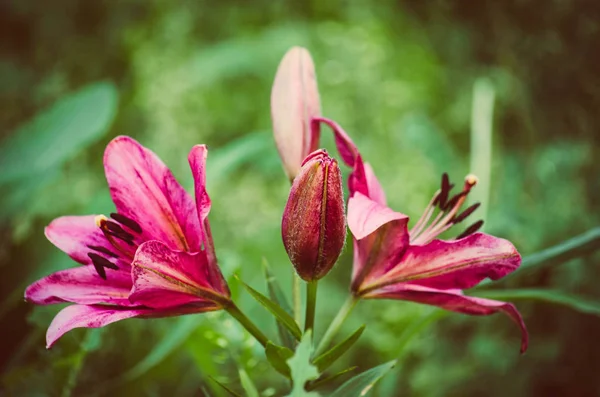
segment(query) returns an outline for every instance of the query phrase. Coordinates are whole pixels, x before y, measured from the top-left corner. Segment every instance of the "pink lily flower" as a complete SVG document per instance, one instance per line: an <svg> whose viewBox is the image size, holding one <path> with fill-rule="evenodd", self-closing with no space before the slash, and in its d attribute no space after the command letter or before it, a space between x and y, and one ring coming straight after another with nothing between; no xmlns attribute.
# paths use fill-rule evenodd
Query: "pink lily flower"
<svg viewBox="0 0 600 397"><path fill-rule="evenodd" d="M527 349L528 335L523 319L513 304L464 295L463 290L474 287L486 278L497 280L517 269L521 262L521 256L509 241L482 233L474 233L483 225L482 221L476 222L456 238L449 241L436 239L439 235L470 216L478 206L478 203L460 212L468 194L477 181L473 175L467 175L462 191L450 198L451 185L446 174L442 178L441 188L435 193L424 213L410 231L408 225L409 217L387 207L385 195L371 167L363 161L355 145L345 132L334 121L318 118L313 123L324 122L334 130L337 147L344 162L353 169L349 179L350 198L348 205L348 225L353 235L354 247L353 271L351 290L355 297L369 299L383 298L406 300L435 306L451 311L473 315L488 315L503 311L520 327L522 334L521 353Z"/></svg>
<svg viewBox="0 0 600 397"><path fill-rule="evenodd" d="M120 136L109 142L104 155L104 167L111 195L117 211L108 218L102 215L57 217L45 230L45 235L53 244L84 266L59 271L33 283L25 291L25 300L42 305L69 302L75 304L66 307L57 314L48 328L46 339L48 349L66 332L78 327L97 328L124 319L136 317L161 317L218 310L230 304L230 291L218 267L207 217L211 203L205 188L205 168L207 149L204 145L194 146L188 156L195 182L195 200L185 191L162 161L152 152L128 136Z"/></svg>

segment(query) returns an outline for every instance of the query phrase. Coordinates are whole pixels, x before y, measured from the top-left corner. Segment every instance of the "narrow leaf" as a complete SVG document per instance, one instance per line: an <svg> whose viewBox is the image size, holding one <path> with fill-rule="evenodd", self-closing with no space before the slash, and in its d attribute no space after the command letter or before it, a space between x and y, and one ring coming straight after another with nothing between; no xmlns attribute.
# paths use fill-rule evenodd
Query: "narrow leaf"
<svg viewBox="0 0 600 397"><path fill-rule="evenodd" d="M306 388L309 391L317 389L334 381L358 368L357 366L353 366L345 369L336 373L332 375L327 376L323 376L315 381L309 383Z"/></svg>
<svg viewBox="0 0 600 397"><path fill-rule="evenodd" d="M269 341L265 349L266 358L276 371L289 378L291 377L290 369L286 362L289 359L294 355L294 352L286 347L278 346Z"/></svg>
<svg viewBox="0 0 600 397"><path fill-rule="evenodd" d="M350 379L332 393L329 397L362 397L367 395L370 391L375 383L381 379L386 374L395 366L397 360L394 360L370 369Z"/></svg>
<svg viewBox="0 0 600 397"><path fill-rule="evenodd" d="M246 393L246 397L259 397L259 393L256 387L248 375L245 370L240 368L239 370L239 374L242 387Z"/></svg>
<svg viewBox="0 0 600 397"><path fill-rule="evenodd" d="M236 397L242 397L242 396L231 389L227 386L220 382L218 380L211 376L209 376L209 378L227 392L228 392L229 395Z"/></svg>
<svg viewBox="0 0 600 397"><path fill-rule="evenodd" d="M250 294L264 307L276 317L277 321L287 328L297 340L300 340L302 336L300 329L290 314L289 314L280 306L236 277L240 284L245 287Z"/></svg>
<svg viewBox="0 0 600 397"><path fill-rule="evenodd" d="M313 364L316 365L320 372L322 372L328 368L339 358L348 350L352 347L352 346L360 337L365 329L365 325L363 325L359 328L347 338L343 341L318 357L314 360Z"/></svg>
<svg viewBox="0 0 600 397"><path fill-rule="evenodd" d="M583 313L600 316L600 302L575 295L556 290L532 289L515 289L511 290L494 290L478 291L477 296L494 299L505 300L537 300L562 305Z"/></svg>
<svg viewBox="0 0 600 397"><path fill-rule="evenodd" d="M263 257L263 267L270 299L280 305L288 314L293 315L292 309L288 302L283 290L277 280L273 275L265 259ZM282 344L288 348L293 349L295 345L295 340L293 336L287 328L278 322L277 323L278 333Z"/></svg>

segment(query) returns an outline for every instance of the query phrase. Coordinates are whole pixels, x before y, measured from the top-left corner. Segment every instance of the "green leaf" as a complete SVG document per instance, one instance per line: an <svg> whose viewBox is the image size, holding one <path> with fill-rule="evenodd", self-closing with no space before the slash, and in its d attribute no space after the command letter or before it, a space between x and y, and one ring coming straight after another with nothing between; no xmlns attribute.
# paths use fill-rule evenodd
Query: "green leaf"
<svg viewBox="0 0 600 397"><path fill-rule="evenodd" d="M381 379L386 374L395 366L397 360L394 360L370 369L350 379L337 389L329 397L362 397L367 395L375 383Z"/></svg>
<svg viewBox="0 0 600 397"><path fill-rule="evenodd" d="M289 378L291 377L290 369L286 362L289 359L294 355L293 351L286 347L278 346L269 341L265 349L265 353L268 361L273 367L278 372L285 376Z"/></svg>
<svg viewBox="0 0 600 397"><path fill-rule="evenodd" d="M288 302L284 293L280 285L271 272L266 260L263 257L263 267L270 299L280 305L288 314L293 315L292 309ZM290 349L293 349L295 345L295 340L293 336L287 328L278 322L277 323L278 333L282 344Z"/></svg>
<svg viewBox="0 0 600 397"><path fill-rule="evenodd" d="M288 329L297 340L301 340L302 334L299 327L294 320L293 317L289 314L280 306L236 277L237 279L259 303L275 316L278 322L279 322Z"/></svg>
<svg viewBox="0 0 600 397"><path fill-rule="evenodd" d="M107 131L115 116L118 102L118 93L116 87L111 82L99 82L88 85L58 101L49 108L36 115L34 119L21 126L0 145L0 185L5 183L36 175L40 175L58 167L80 151L96 141Z"/></svg>
<svg viewBox="0 0 600 397"><path fill-rule="evenodd" d="M223 389L230 395L234 397L242 397L242 396L231 389L227 386L222 383L213 377L211 376L209 376L209 378Z"/></svg>
<svg viewBox="0 0 600 397"><path fill-rule="evenodd" d="M332 382L336 380L342 376L347 374L353 371L359 367L354 366L345 369L336 373L332 375L327 376L323 376L316 380L309 383L306 388L308 390L314 390Z"/></svg>
<svg viewBox="0 0 600 397"><path fill-rule="evenodd" d="M330 366L349 349L353 346L353 345L360 337L365 329L365 325L363 325L359 328L347 338L343 341L318 357L313 361L313 364L316 365L320 372L324 371Z"/></svg>
<svg viewBox="0 0 600 397"><path fill-rule="evenodd" d="M239 374L242 387L246 393L246 397L259 397L259 393L256 387L244 369L240 368L239 370Z"/></svg>
<svg viewBox="0 0 600 397"><path fill-rule="evenodd" d="M575 295L556 290L532 289L515 289L511 290L494 290L478 291L477 296L493 299L506 300L537 300L562 305L583 313L600 316L600 302Z"/></svg>
<svg viewBox="0 0 600 397"><path fill-rule="evenodd" d="M319 375L319 371L310 361L313 349L312 342L312 333L310 330L305 333L297 347L293 357L287 360L287 363L290 369L293 385L291 392L287 397L315 397L320 396L316 393L312 392L307 392L305 389L305 384L311 380L317 379Z"/></svg>

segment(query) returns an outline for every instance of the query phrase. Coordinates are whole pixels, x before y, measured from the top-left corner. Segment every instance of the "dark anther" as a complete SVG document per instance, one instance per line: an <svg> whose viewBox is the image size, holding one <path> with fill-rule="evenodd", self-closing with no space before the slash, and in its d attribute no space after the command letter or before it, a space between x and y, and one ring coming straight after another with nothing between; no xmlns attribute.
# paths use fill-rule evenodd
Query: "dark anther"
<svg viewBox="0 0 600 397"><path fill-rule="evenodd" d="M111 262L105 258L97 254L89 252L88 256L92 261L92 263L99 276L105 280L106 280L106 273L105 268L109 268L115 270L119 270L118 266Z"/></svg>
<svg viewBox="0 0 600 397"><path fill-rule="evenodd" d="M468 236L474 233L481 228L484 222L483 220L480 220L468 227L463 233L459 235L456 239L460 239Z"/></svg>
<svg viewBox="0 0 600 397"><path fill-rule="evenodd" d="M108 249L104 247L100 246L86 245L87 247L91 249L109 256L114 258L118 258L119 256L120 255L116 254Z"/></svg>
<svg viewBox="0 0 600 397"><path fill-rule="evenodd" d="M476 203L472 205L471 205L460 214L451 221L455 224L459 223L465 219L473 213L480 205L480 203Z"/></svg>
<svg viewBox="0 0 600 397"><path fill-rule="evenodd" d="M444 207L439 207L444 211L450 209L454 207L458 201L460 199L468 194L469 193L464 191L459 193L454 196L449 200L448 201Z"/></svg>
<svg viewBox="0 0 600 397"><path fill-rule="evenodd" d="M449 178L447 173L443 173L441 181L441 190L437 201L439 201L440 208L442 209L445 207L449 192L451 188L450 185Z"/></svg>
<svg viewBox="0 0 600 397"><path fill-rule="evenodd" d="M140 225L135 221L132 219L120 214L116 213L111 213L110 216L113 219L125 226L137 233L142 233L142 229Z"/></svg>
<svg viewBox="0 0 600 397"><path fill-rule="evenodd" d="M131 233L127 232L120 226L114 222L108 221L104 223L106 232L128 243L129 245L133 245L134 236Z"/></svg>

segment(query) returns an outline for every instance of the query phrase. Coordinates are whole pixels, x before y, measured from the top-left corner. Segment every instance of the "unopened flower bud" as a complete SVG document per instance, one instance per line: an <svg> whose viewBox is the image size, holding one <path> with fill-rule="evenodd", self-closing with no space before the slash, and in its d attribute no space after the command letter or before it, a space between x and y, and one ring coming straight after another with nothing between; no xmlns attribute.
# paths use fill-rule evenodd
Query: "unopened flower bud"
<svg viewBox="0 0 600 397"><path fill-rule="evenodd" d="M293 183L283 217L282 224L282 236L285 248L291 261L300 277L306 281L318 280L326 275L335 263L341 252L345 241L346 229L341 173L337 161L329 156L325 150L317 150L306 157L297 176Z"/></svg>
<svg viewBox="0 0 600 397"><path fill-rule="evenodd" d="M313 128L310 121L315 117L320 117L320 103L313 61L308 51L300 47L293 47L284 56L278 68L273 85L271 95L271 114L275 141L286 173L292 181L299 172L303 159L318 148L319 136L318 124Z"/></svg>

